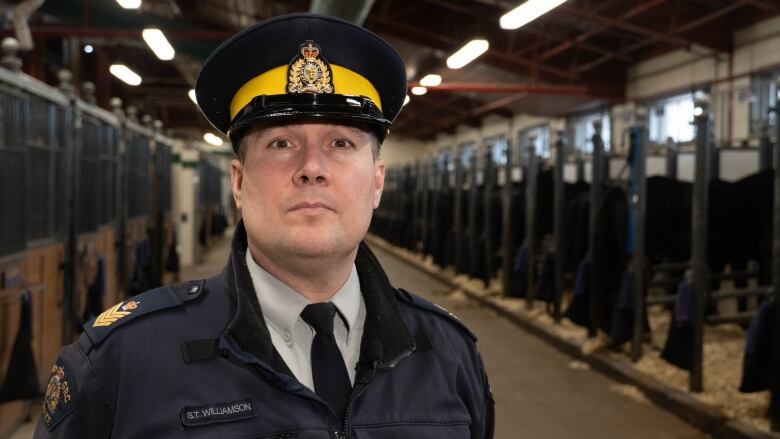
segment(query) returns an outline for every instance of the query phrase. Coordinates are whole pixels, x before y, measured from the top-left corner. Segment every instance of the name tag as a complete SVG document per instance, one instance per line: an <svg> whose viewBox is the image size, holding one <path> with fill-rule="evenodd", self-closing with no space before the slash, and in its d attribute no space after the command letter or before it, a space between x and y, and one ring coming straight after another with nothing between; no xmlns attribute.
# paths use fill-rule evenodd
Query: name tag
<svg viewBox="0 0 780 439"><path fill-rule="evenodd" d="M183 408L180 412L181 421L183 426L188 427L193 427L215 423L230 422L256 417L255 405L251 399L246 399L237 401L214 403L201 406L192 406Z"/></svg>

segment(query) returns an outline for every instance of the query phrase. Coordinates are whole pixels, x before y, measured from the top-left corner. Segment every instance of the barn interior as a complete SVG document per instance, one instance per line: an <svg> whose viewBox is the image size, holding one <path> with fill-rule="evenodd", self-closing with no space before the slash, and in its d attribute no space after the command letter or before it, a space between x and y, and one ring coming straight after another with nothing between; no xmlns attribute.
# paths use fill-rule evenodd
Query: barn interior
<svg viewBox="0 0 780 439"><path fill-rule="evenodd" d="M228 138L206 120L193 93L201 66L221 43L245 27L279 15L304 11L340 17L379 35L399 53L406 66L408 97L380 150L386 169L384 192L365 241L405 279L425 277L408 288L435 290L430 299L462 313L486 346L485 357L497 404L496 437L683 437L780 438L780 259L780 173L780 125L777 120L780 85L780 1L774 0L201 0L0 0L0 433L0 438L32 438L52 366L63 346L78 339L85 324L111 306L154 287L212 274L223 268L230 236L241 215L231 195L230 164L235 154Z"/></svg>

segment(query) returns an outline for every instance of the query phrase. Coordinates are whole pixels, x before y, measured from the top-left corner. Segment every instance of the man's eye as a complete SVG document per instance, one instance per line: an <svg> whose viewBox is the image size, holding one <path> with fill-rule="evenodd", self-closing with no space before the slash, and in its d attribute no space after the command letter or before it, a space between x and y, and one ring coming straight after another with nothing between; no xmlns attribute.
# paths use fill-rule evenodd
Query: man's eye
<svg viewBox="0 0 780 439"><path fill-rule="evenodd" d="M350 147L354 145L351 141L345 138L342 138L334 140L332 144L337 148L346 148Z"/></svg>
<svg viewBox="0 0 780 439"><path fill-rule="evenodd" d="M269 146L271 148L281 148L279 149L287 148L291 146L290 142L288 140L280 139L279 140L275 140L270 143Z"/></svg>

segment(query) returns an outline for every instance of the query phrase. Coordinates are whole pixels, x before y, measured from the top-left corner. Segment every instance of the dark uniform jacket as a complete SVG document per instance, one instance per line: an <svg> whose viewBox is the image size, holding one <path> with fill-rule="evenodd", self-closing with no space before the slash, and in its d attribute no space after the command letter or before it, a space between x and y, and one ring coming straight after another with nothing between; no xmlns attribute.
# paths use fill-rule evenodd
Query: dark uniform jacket
<svg viewBox="0 0 780 439"><path fill-rule="evenodd" d="M294 378L272 344L245 262L246 232L240 223L233 241L230 259L224 271L213 278L152 290L114 306L89 323L79 341L64 348L52 372L35 438L293 438L297 439L334 438L492 438L493 404L484 368L472 334L446 311L412 294L393 288L372 252L361 242L355 261L367 312L356 378L344 419L339 419L317 395Z"/></svg>

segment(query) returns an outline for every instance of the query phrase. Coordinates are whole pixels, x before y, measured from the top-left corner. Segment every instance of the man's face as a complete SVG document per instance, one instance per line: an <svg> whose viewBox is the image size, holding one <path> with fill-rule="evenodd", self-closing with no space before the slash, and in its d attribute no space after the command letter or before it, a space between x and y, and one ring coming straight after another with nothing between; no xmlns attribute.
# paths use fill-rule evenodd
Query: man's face
<svg viewBox="0 0 780 439"><path fill-rule="evenodd" d="M254 253L259 252L270 259L333 256L345 256L354 250L367 232L373 211L379 204L384 182L384 162L374 158L372 150L375 140L373 134L355 127L322 123L303 123L262 128L246 136L246 155L243 164L233 159L231 173L234 199L242 212L250 247Z"/></svg>

